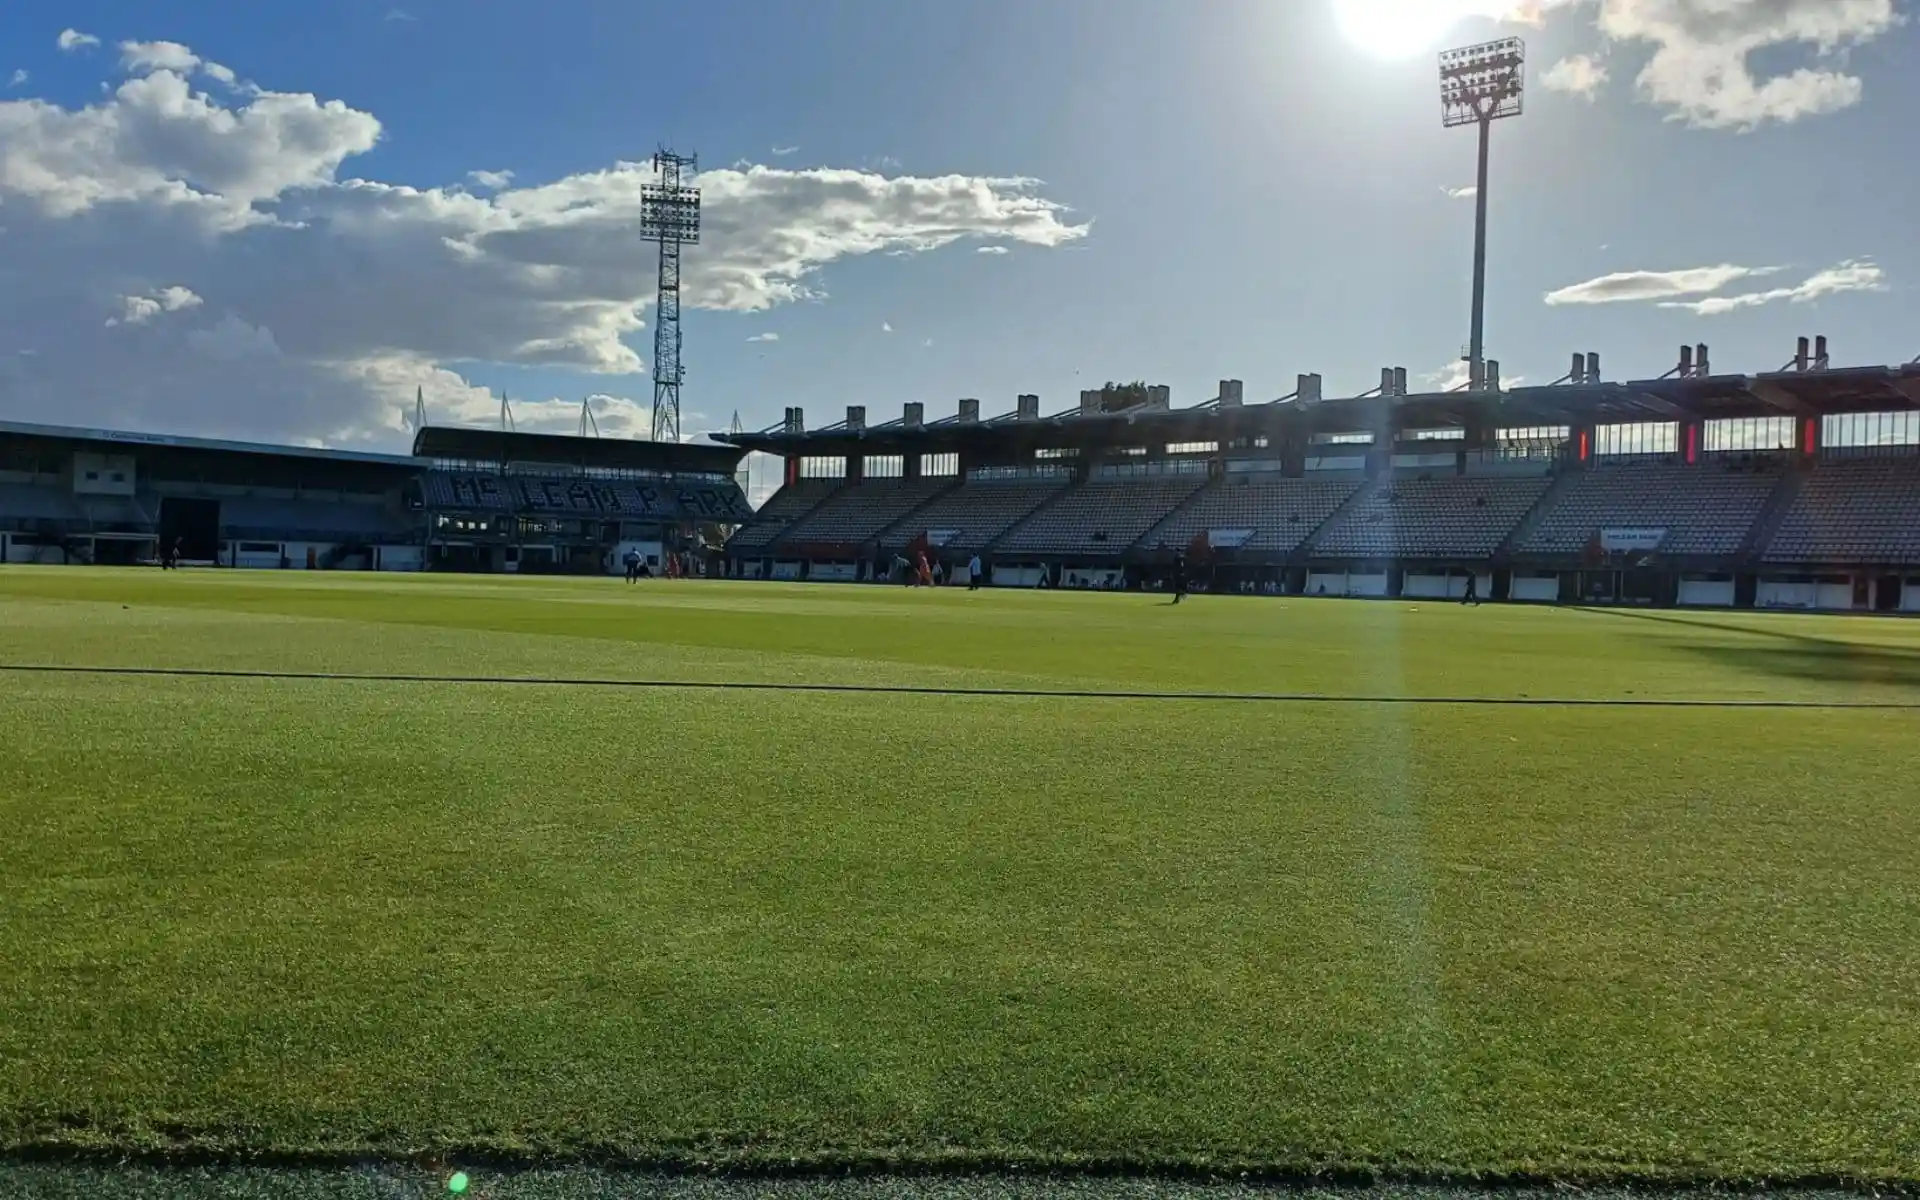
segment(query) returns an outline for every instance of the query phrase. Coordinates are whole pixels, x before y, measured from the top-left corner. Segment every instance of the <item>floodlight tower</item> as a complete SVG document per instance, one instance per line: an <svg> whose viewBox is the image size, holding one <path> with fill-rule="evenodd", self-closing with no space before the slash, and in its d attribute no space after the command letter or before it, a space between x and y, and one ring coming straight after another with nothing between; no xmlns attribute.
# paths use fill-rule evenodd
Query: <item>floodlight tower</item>
<svg viewBox="0 0 1920 1200"><path fill-rule="evenodd" d="M652 440L678 441L680 436L680 388L682 384L680 314L680 263L682 246L698 244L700 232L700 190L682 181L697 170L697 156L677 154L662 147L651 160L657 181L641 186L641 239L659 244L658 296L655 316L656 334L654 342Z"/></svg>
<svg viewBox="0 0 1920 1200"><path fill-rule="evenodd" d="M1490 137L1493 122L1523 114L1525 44L1516 37L1443 52L1439 59L1444 128L1478 125L1479 137L1471 340L1466 358L1470 365L1469 388L1474 391L1483 390L1487 381L1484 338Z"/></svg>

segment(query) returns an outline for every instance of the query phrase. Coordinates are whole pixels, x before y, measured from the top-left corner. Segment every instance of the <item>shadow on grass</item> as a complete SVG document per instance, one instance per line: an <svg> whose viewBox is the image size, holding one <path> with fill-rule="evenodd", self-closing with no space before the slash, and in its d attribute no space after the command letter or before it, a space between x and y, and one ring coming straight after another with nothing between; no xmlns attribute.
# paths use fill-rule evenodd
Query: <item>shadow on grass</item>
<svg viewBox="0 0 1920 1200"><path fill-rule="evenodd" d="M1738 635L1751 640L1748 644L1713 641L1688 642L1676 639L1672 644L1717 665L1750 673L1803 682L1843 685L1873 685L1920 692L1920 647L1872 645L1837 640L1786 629L1650 611L1583 608L1575 610L1586 614L1655 623L1678 629Z"/></svg>

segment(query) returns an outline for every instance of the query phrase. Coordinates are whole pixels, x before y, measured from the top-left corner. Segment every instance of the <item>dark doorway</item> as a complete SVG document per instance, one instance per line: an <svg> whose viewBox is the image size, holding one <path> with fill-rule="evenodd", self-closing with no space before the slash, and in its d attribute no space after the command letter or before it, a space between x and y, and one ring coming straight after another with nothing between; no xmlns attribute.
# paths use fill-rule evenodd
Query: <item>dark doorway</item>
<svg viewBox="0 0 1920 1200"><path fill-rule="evenodd" d="M163 555L178 542L180 559L192 561L215 561L219 556L219 530L220 504L218 500L165 497L161 499L158 531L160 551Z"/></svg>

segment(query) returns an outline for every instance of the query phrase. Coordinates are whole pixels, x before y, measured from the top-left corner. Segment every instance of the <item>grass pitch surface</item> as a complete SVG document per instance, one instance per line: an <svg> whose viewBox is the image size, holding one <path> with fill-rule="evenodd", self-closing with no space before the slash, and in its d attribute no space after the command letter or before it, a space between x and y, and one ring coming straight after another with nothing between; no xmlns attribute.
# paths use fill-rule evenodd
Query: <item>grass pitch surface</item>
<svg viewBox="0 0 1920 1200"><path fill-rule="evenodd" d="M1201 597L1175 608L1155 597L750 585L5 569L0 572L0 664L252 670L253 678L0 672L0 1149L620 1158L661 1163L1138 1166L1715 1180L1758 1177L1915 1182L1920 1155L1920 623ZM1437 698L1805 702L1795 709L1494 706L658 689L272 678L274 672Z"/></svg>

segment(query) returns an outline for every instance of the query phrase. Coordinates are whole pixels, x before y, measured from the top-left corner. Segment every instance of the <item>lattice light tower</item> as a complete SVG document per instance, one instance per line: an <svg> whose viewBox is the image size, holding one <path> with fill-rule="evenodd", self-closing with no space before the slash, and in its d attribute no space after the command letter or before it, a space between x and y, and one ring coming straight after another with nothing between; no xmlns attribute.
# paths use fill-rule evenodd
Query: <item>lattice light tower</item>
<svg viewBox="0 0 1920 1200"><path fill-rule="evenodd" d="M681 248L700 241L700 190L683 182L697 170L697 157L660 148L651 161L657 179L641 188L641 238L660 245L653 367L654 387L652 439L678 442L680 435L680 391L682 380L680 315Z"/></svg>
<svg viewBox="0 0 1920 1200"><path fill-rule="evenodd" d="M1525 45L1519 38L1509 38L1443 52L1439 59L1444 128L1478 125L1479 137L1471 338L1466 357L1470 367L1469 389L1480 392L1488 385L1484 338L1488 208L1488 185L1491 126L1495 121L1520 116L1523 112Z"/></svg>

